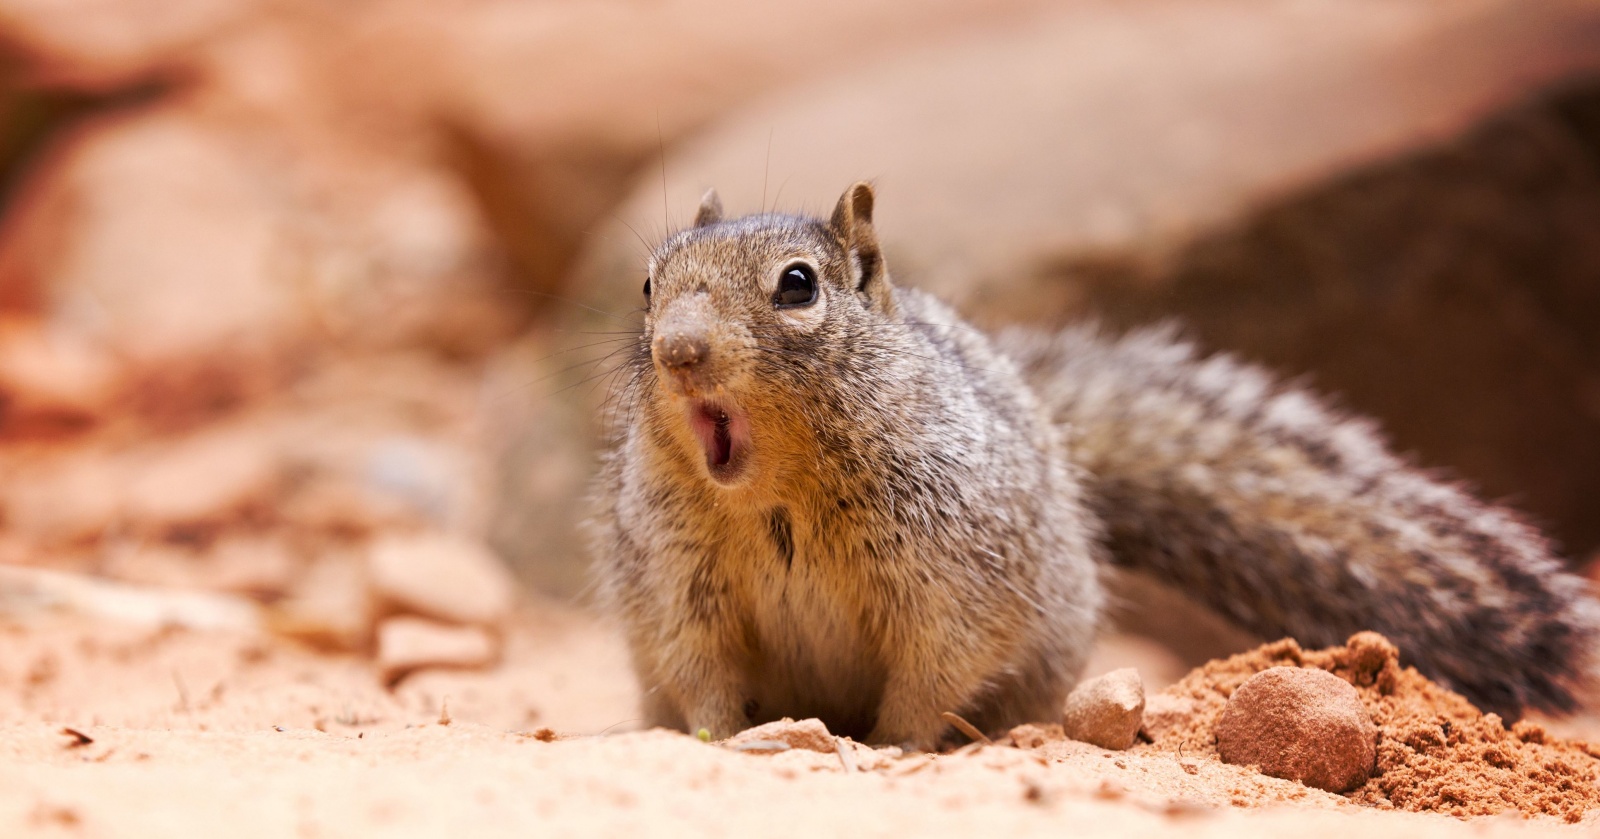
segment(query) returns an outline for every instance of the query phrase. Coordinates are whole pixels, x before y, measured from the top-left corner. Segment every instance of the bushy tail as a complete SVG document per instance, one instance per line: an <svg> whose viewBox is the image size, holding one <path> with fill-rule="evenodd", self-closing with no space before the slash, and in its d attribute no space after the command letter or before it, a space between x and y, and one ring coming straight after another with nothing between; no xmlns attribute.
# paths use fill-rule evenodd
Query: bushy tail
<svg viewBox="0 0 1600 839"><path fill-rule="evenodd" d="M1055 334L1013 330L1000 336L1000 346L1019 363L1058 421L1071 427L1076 460L1090 475L1090 503L1104 519L1115 561L1176 585L1264 638L1291 636L1308 646L1336 645L1358 630L1378 630L1399 645L1407 663L1458 690L1479 706L1514 720L1526 706L1565 712L1579 704L1574 694L1589 679L1600 634L1600 611L1581 578L1563 570L1544 538L1509 512L1480 502L1456 487L1429 477L1388 452L1371 422L1341 414L1303 390L1276 382L1265 372L1222 355L1202 358L1170 328L1145 329L1111 341L1089 326Z"/></svg>

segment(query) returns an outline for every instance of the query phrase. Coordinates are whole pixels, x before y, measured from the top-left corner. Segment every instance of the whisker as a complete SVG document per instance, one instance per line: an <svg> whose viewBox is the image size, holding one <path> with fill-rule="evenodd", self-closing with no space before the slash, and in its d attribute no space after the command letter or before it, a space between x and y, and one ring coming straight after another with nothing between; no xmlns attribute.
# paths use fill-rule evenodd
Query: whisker
<svg viewBox="0 0 1600 839"><path fill-rule="evenodd" d="M793 178L793 173L781 183L773 202L774 212L781 203L781 196L786 185Z"/></svg>
<svg viewBox="0 0 1600 839"><path fill-rule="evenodd" d="M573 352L614 344L629 340L625 338L614 338L584 344L554 352L534 360L533 364L540 364L553 358Z"/></svg>
<svg viewBox="0 0 1600 839"><path fill-rule="evenodd" d="M635 236L645 249L646 254L650 253L654 251L654 246L648 241L625 219L620 214L613 212L610 216L625 226Z"/></svg>
<svg viewBox="0 0 1600 839"><path fill-rule="evenodd" d="M635 326L641 325L621 315L591 306L569 298L543 291L532 289L522 289L512 288L507 290L513 292L538 296L581 308L596 314L611 318ZM628 314L642 313L643 310L636 310Z"/></svg>
<svg viewBox="0 0 1600 839"><path fill-rule="evenodd" d="M660 160L660 170L662 186L663 212L663 219L666 229L671 229L670 213L668 205L667 178L664 144L664 138L662 133L659 107L656 113L656 125L658 137L658 149Z"/></svg>
<svg viewBox="0 0 1600 839"><path fill-rule="evenodd" d="M491 398L497 400L504 399L521 392L533 386L553 378L570 373L573 371L603 363L620 353L627 351L629 347L623 346L596 358L584 360L525 382L503 393ZM562 392L570 388L563 388L552 393L552 395ZM576 384L583 384L582 380Z"/></svg>
<svg viewBox="0 0 1600 839"><path fill-rule="evenodd" d="M557 390L552 393L552 395L560 394L589 383L608 375L615 371L618 368L614 367L586 377L572 384Z"/></svg>
<svg viewBox="0 0 1600 839"><path fill-rule="evenodd" d="M760 207L762 212L766 212L766 201L768 181L770 174L770 163L773 135L774 137L774 128L769 126L769 135L766 150L766 154L763 177L763 186L762 197Z"/></svg>

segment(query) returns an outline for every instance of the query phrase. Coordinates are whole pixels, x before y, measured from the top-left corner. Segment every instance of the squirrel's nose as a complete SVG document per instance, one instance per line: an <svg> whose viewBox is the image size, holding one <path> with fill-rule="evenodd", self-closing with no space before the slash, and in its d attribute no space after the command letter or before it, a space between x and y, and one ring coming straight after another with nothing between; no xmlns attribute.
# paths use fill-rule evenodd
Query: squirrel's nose
<svg viewBox="0 0 1600 839"><path fill-rule="evenodd" d="M652 341L652 350L655 357L661 364L670 369L686 370L702 363L708 358L710 349L708 341L703 334L674 332L657 334Z"/></svg>

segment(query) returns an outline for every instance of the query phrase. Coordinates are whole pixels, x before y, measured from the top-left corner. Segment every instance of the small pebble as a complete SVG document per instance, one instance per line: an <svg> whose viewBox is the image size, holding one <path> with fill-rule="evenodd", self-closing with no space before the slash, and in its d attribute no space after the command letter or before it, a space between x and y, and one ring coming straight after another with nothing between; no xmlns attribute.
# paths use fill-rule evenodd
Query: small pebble
<svg viewBox="0 0 1600 839"><path fill-rule="evenodd" d="M757 726L730 737L724 744L730 748L744 750L748 744L762 743L762 748L750 750L756 753L773 752L772 744L782 744L791 749L803 749L830 754L835 753L837 748L835 738L820 720L813 718L797 721L785 719Z"/></svg>
<svg viewBox="0 0 1600 839"><path fill-rule="evenodd" d="M1070 738L1112 750L1123 750L1132 746L1142 723L1145 701L1142 680L1134 668L1123 668L1083 682L1074 689L1066 701L1063 722L1065 733Z"/></svg>

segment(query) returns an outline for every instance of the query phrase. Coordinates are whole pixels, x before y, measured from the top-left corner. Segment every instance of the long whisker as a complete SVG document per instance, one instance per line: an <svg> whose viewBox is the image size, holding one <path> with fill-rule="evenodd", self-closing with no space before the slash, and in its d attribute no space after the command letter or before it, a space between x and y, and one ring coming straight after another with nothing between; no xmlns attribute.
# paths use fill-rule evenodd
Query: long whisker
<svg viewBox="0 0 1600 839"><path fill-rule="evenodd" d="M766 212L766 201L768 181L770 174L770 162L774 129L769 126L769 136L766 151L766 157L764 166L763 181L763 189L760 207L762 212Z"/></svg>
<svg viewBox="0 0 1600 839"><path fill-rule="evenodd" d="M653 252L654 246L648 241L627 221L620 215L620 214L612 213L611 217L623 224L638 240L644 248L646 254Z"/></svg>
<svg viewBox="0 0 1600 839"><path fill-rule="evenodd" d="M781 183L773 202L774 212L781 203L781 196L783 191L790 179L794 176L792 174Z"/></svg>
<svg viewBox="0 0 1600 839"><path fill-rule="evenodd" d="M533 360L533 364L539 364L556 357L577 351L629 341L631 339L625 338L611 338L564 349L549 354Z"/></svg>
<svg viewBox="0 0 1600 839"><path fill-rule="evenodd" d="M642 324L624 316L588 305L575 300L551 293L533 289L513 289L506 290L515 293L534 295L570 305L634 326L638 326ZM636 310L628 314L641 314L643 310Z"/></svg>
<svg viewBox="0 0 1600 839"><path fill-rule="evenodd" d="M559 389L553 392L552 395L563 393L611 374L616 369L614 367L586 377L565 387Z"/></svg>
<svg viewBox="0 0 1600 839"><path fill-rule="evenodd" d="M664 142L659 111L658 107L656 114L656 124L658 136L658 150L660 158L660 170L662 185L663 211L663 218L665 229L671 230L670 212L668 206L667 179Z"/></svg>
<svg viewBox="0 0 1600 839"><path fill-rule="evenodd" d="M513 395L550 379L587 367L591 368L596 365L603 363L620 353L626 351L628 347L622 347L599 357L579 362L535 378L493 397L497 400L508 398ZM552 392L555 394L563 392L572 386ZM590 379L586 378L575 384L582 384Z"/></svg>

